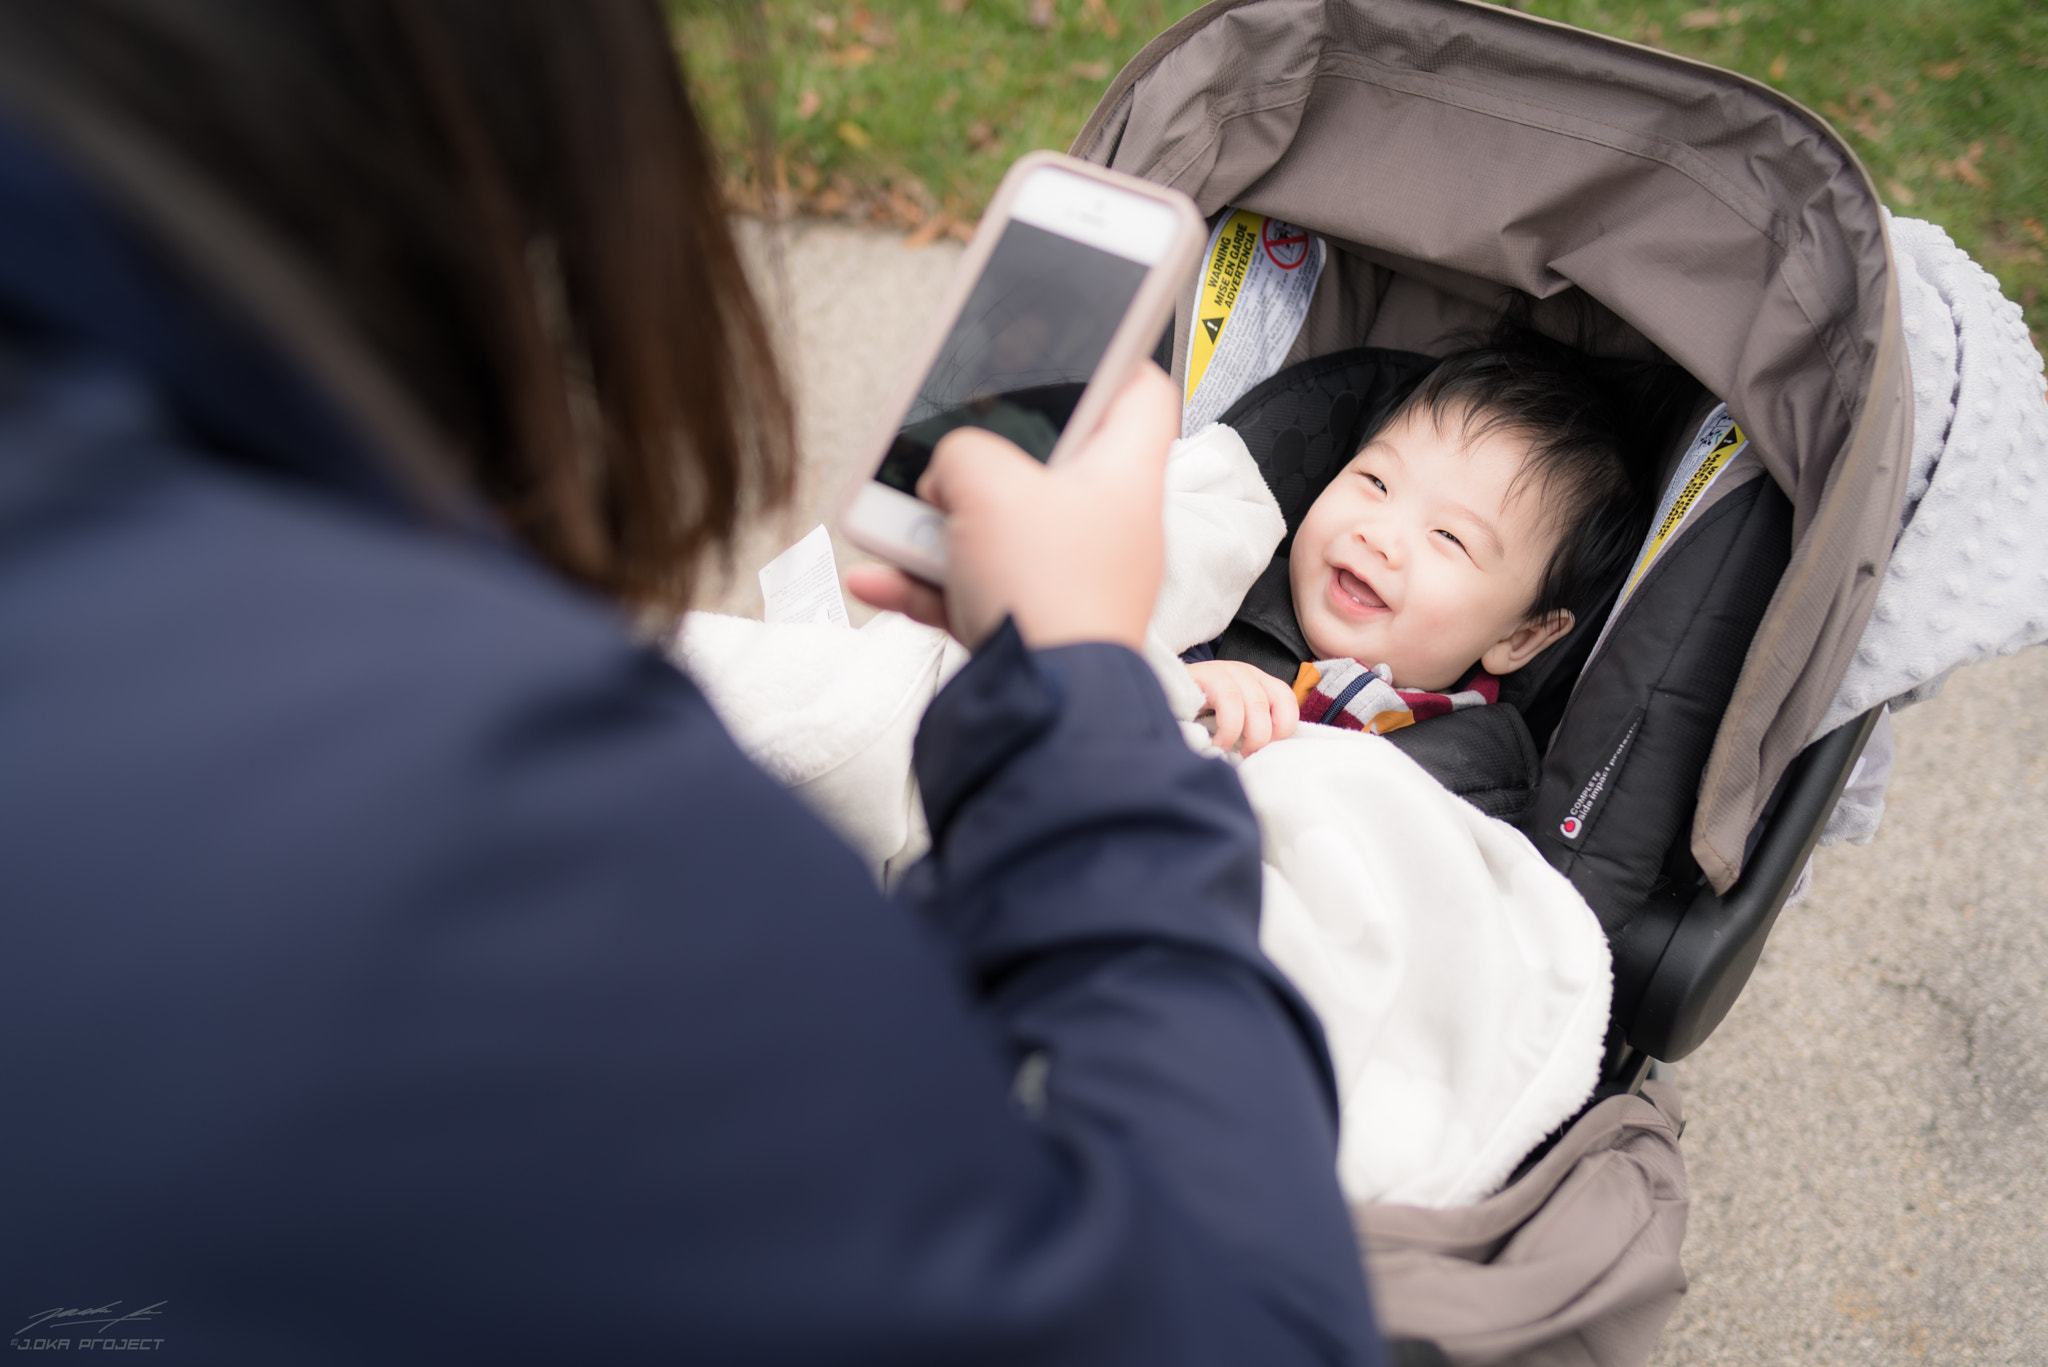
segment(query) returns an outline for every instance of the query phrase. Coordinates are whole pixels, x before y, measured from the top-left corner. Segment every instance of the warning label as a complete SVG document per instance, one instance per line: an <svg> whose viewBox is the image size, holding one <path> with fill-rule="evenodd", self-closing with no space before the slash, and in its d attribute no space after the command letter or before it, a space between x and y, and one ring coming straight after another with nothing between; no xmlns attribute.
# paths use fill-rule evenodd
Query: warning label
<svg viewBox="0 0 2048 1367"><path fill-rule="evenodd" d="M1183 435L1191 435L1221 415L1234 401L1278 369L1302 326L1327 253L1326 244L1300 227L1246 211L1228 211L1213 231L1206 250L1185 368Z"/></svg>

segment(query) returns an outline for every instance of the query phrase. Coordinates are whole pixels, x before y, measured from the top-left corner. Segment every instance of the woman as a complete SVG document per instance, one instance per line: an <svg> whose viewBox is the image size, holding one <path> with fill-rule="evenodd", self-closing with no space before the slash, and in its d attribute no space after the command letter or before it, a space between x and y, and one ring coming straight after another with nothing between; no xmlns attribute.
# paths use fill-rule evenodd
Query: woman
<svg viewBox="0 0 2048 1367"><path fill-rule="evenodd" d="M865 597L947 621L978 653L929 711L917 754L936 850L893 905L819 824L741 758L691 684L631 638L629 620L686 604L695 570L791 480L789 416L654 3L27 0L0 5L0 1031L8 1045L0 1284L16 1341L150 1340L165 1361L1354 1361L1375 1355L1361 1274L1332 1173L1335 1113L1317 1024L1256 951L1257 833L1229 771L1188 754L1135 653L1159 574L1158 473L1176 406L1156 370L1134 381L1084 459L1050 473L992 437L949 442L926 490L954 515L948 599L878 569L855 580Z"/></svg>

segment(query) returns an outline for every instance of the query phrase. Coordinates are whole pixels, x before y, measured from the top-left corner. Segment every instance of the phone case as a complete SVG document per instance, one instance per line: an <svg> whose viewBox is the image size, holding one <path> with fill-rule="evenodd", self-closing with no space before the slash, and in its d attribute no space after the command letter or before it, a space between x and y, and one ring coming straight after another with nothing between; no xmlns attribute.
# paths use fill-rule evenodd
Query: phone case
<svg viewBox="0 0 2048 1367"><path fill-rule="evenodd" d="M926 505L916 504L926 515L907 522L907 533L892 537L850 515L870 486L911 503L917 503L873 479L897 433L899 423L969 297L1008 222L1022 183L1034 170L1048 165L1170 206L1180 223L1168 251L1149 271L1104 352L1072 416L1048 458L1049 465L1094 431L1132 366L1149 356L1173 313L1176 295L1193 269L1206 237L1206 227L1193 202L1183 193L1055 152L1039 151L1022 156L1005 175L964 254L931 325L893 391L868 441L869 458L862 466L867 472L843 498L835 521L857 547L929 581L944 583L943 518Z"/></svg>

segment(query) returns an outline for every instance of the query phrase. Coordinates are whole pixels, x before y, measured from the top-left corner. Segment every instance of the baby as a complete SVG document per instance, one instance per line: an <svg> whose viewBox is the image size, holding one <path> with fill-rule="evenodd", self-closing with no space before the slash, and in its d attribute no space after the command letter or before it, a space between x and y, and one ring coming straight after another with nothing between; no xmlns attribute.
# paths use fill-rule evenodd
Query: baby
<svg viewBox="0 0 2048 1367"><path fill-rule="evenodd" d="M1295 730L1311 692L1336 663L1359 684L1374 684L1351 661L1405 693L1402 707L1457 690L1456 699L1416 707L1402 722L1494 697L1493 680L1519 669L1572 629L1571 608L1635 547L1637 502L1620 453L1613 410L1591 379L1560 350L1491 348L1458 354L1438 364L1323 490L1292 530L1282 602L1278 557L1223 636L1184 655L1213 712L1216 744L1248 755ZM1332 721L1358 687L1348 682L1333 696L1316 697L1309 716Z"/></svg>

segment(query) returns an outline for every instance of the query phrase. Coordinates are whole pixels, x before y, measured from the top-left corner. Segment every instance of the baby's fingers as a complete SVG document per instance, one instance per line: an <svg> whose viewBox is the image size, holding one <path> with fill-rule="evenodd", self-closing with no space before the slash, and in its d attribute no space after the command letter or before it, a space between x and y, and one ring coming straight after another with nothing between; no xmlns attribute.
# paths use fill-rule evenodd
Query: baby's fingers
<svg viewBox="0 0 2048 1367"><path fill-rule="evenodd" d="M1245 705L1244 734L1240 748L1241 753L1248 757L1262 748L1274 738L1273 720L1270 702L1261 690L1250 690Z"/></svg>
<svg viewBox="0 0 2048 1367"><path fill-rule="evenodd" d="M1271 709L1272 740L1285 739L1293 734L1299 724L1299 703L1292 691L1282 681L1265 675L1264 682Z"/></svg>
<svg viewBox="0 0 2048 1367"><path fill-rule="evenodd" d="M1208 696L1215 716L1215 729L1214 742L1219 749L1227 752L1235 745L1243 731L1246 711L1244 699L1233 684L1218 685Z"/></svg>

